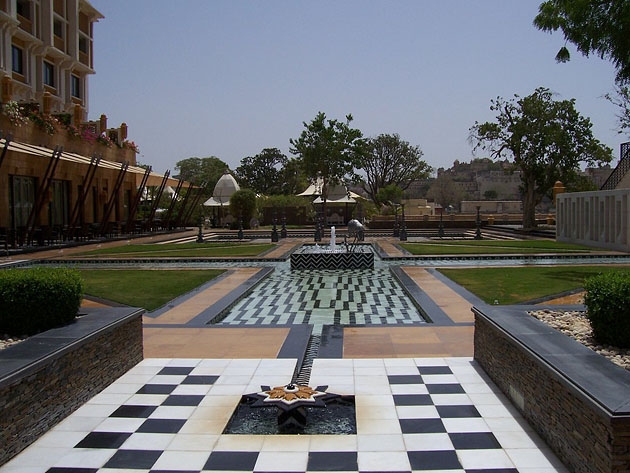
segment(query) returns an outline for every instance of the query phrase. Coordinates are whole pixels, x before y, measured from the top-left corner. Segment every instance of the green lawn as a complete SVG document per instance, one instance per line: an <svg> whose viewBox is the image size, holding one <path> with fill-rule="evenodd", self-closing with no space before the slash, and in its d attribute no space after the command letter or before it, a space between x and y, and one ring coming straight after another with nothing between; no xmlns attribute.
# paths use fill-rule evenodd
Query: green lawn
<svg viewBox="0 0 630 473"><path fill-rule="evenodd" d="M133 244L115 247L105 248L79 253L78 256L93 256L97 255L104 256L152 257L198 257L245 256L256 256L276 246L273 244L257 244L222 242L215 243L197 243L175 244Z"/></svg>
<svg viewBox="0 0 630 473"><path fill-rule="evenodd" d="M584 252L593 251L593 248L546 240L478 240L454 241L450 240L437 242L433 241L425 243L405 243L400 245L414 255L426 255L431 254L442 255L465 254L495 254L524 253L528 254L558 252L562 253L573 252Z"/></svg>
<svg viewBox="0 0 630 473"><path fill-rule="evenodd" d="M500 304L511 304L528 301L583 287L585 278L609 271L630 270L627 266L623 268L606 266L555 266L551 267L483 268L448 269L439 269L439 271L449 278L475 294L489 304L494 304L495 300Z"/></svg>
<svg viewBox="0 0 630 473"><path fill-rule="evenodd" d="M150 311L160 307L176 297L193 289L225 272L225 270L80 270L84 283L85 294L106 299L123 304L136 307L142 307Z"/></svg>

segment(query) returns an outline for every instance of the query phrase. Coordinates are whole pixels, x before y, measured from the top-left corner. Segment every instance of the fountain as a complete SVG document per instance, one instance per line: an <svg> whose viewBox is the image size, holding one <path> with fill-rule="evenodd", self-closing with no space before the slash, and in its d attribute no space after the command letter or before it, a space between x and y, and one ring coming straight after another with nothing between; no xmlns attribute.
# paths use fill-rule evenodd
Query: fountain
<svg viewBox="0 0 630 473"><path fill-rule="evenodd" d="M357 242L363 232L364 227L359 221L353 219L348 222L348 234L344 238L344 247L338 247L336 243L336 231L335 226L331 227L331 236L329 246L309 245L305 245L290 255L291 270L316 269L374 269L374 254L369 245L357 245ZM347 237L355 238L352 243L348 244Z"/></svg>
<svg viewBox="0 0 630 473"><path fill-rule="evenodd" d="M356 434L356 417L353 396L344 396L326 392L327 386L319 386L315 388L291 383L284 386L261 386L261 392L245 394L223 432L227 434Z"/></svg>

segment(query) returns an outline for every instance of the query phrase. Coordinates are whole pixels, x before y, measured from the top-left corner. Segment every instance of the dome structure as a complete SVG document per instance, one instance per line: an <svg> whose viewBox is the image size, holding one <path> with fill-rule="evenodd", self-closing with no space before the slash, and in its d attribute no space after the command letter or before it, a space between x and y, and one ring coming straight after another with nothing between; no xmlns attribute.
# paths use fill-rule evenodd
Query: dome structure
<svg viewBox="0 0 630 473"><path fill-rule="evenodd" d="M219 207L229 205L230 198L235 192L240 190L240 186L232 175L226 171L217 182L214 188L212 197L207 200L203 205L213 207Z"/></svg>

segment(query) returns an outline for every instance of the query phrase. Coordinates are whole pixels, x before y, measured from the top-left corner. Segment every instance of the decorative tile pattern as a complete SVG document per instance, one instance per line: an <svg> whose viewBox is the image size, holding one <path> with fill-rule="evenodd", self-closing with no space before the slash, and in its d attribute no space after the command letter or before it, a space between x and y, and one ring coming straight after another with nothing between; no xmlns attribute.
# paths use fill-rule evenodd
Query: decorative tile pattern
<svg viewBox="0 0 630 473"><path fill-rule="evenodd" d="M565 469L519 416L514 414L511 405L470 359L447 358L443 359L315 359L310 385L329 379L330 391L355 395L357 426L357 435L289 435L285 436L223 435L223 430L243 393L256 391L262 379L272 378L280 384L291 379L295 363L291 360L145 360L107 389L105 394L126 393L124 400L97 396L13 460L0 468L0 473L13 473L35 471L51 473L113 473L133 470L139 473L193 473L220 471L265 473L333 471L352 472L511 473L541 471L548 473L566 473ZM149 394L158 386L174 386L173 393L183 387L201 386L206 381L207 395ZM147 405L137 404L138 396L148 396ZM474 401L476 393L485 393L481 404ZM195 383L185 382L192 377Z"/></svg>
<svg viewBox="0 0 630 473"><path fill-rule="evenodd" d="M333 273L323 270L302 271L292 272L286 268L278 268L245 298L236 304L219 324L242 325L313 324L313 335L321 335L322 325L347 325L414 324L426 322L422 316L391 275L387 268L378 268L374 270L337 271Z"/></svg>

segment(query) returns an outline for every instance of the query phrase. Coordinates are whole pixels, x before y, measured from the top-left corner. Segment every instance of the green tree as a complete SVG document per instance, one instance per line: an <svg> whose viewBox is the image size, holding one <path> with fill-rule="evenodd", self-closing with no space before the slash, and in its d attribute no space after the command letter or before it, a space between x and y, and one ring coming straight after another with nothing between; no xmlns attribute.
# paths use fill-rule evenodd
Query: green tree
<svg viewBox="0 0 630 473"><path fill-rule="evenodd" d="M193 157L178 161L175 168L178 173L178 178L199 185L205 182L204 191L204 195L210 196L211 195L218 180L225 172L229 170L229 166L219 158L212 156L204 158Z"/></svg>
<svg viewBox="0 0 630 473"><path fill-rule="evenodd" d="M618 86L616 89L616 96L606 93L605 98L618 107L619 111L617 115L618 121L618 132L621 133L626 132L626 134L630 135L630 87L626 86Z"/></svg>
<svg viewBox="0 0 630 473"><path fill-rule="evenodd" d="M285 164L281 170L282 194L293 195L301 193L308 187L309 183L308 179L304 171L301 161L295 158L290 158Z"/></svg>
<svg viewBox="0 0 630 473"><path fill-rule="evenodd" d="M538 14L534 20L534 25L540 30L550 32L560 30L564 33L565 40L574 44L583 55L596 54L601 58L607 58L611 60L617 70L617 82L622 83L630 82L630 2L626 0L547 0L540 4ZM570 58L570 53L567 47L563 46L556 55L557 62L567 62Z"/></svg>
<svg viewBox="0 0 630 473"><path fill-rule="evenodd" d="M310 123L302 122L305 128L298 139L290 139L291 153L299 157L302 163L306 175L313 180L321 177L323 187L322 191L323 209L325 214L329 186L341 183L344 179L352 174L359 163L364 150L364 141L360 130L351 128L350 124L353 119L350 114L346 116L346 121L328 120L323 112L319 112Z"/></svg>
<svg viewBox="0 0 630 473"><path fill-rule="evenodd" d="M419 147L411 145L406 141L402 140L398 134L382 134L374 138L368 139L366 143L366 152L361 155L359 166L365 173L365 180L361 182L362 187L377 205L383 203L378 196L380 189L394 184L403 191L407 189L413 181L427 178L432 170L428 164L421 159L423 153Z"/></svg>
<svg viewBox="0 0 630 473"><path fill-rule="evenodd" d="M400 203L402 199L403 195L403 191L400 187L395 184L390 184L380 188L377 194L375 204L377 200L381 205L390 203L388 202L396 203Z"/></svg>
<svg viewBox="0 0 630 473"><path fill-rule="evenodd" d="M277 194L282 191L282 168L287 165L288 159L278 148L266 148L253 157L246 157L241 160L241 165L235 169L237 178L242 186L252 189L256 192L264 195Z"/></svg>
<svg viewBox="0 0 630 473"><path fill-rule="evenodd" d="M249 223L256 211L256 194L251 189L242 189L231 195L229 206L230 206L230 213L235 219L236 225L238 225L238 219L242 218L244 228L249 228Z"/></svg>
<svg viewBox="0 0 630 473"><path fill-rule="evenodd" d="M484 199L489 200L496 200L498 196L498 194L496 190L491 189L486 191L485 191L483 195Z"/></svg>
<svg viewBox="0 0 630 473"><path fill-rule="evenodd" d="M535 215L535 208L545 195L549 194L555 182L559 180L567 185L575 180L579 170L580 163L584 162L590 165L608 162L612 159L612 150L593 137L591 121L576 112L574 99L558 101L553 100L553 93L547 88L538 88L529 96L522 98L516 95L514 99L506 100L500 97L491 101L491 110L497 113L496 122L476 123L470 130L470 137L475 149L488 150L495 159L507 157L513 159L515 164L521 171L521 190L523 194L523 228L531 229L536 226Z"/></svg>

